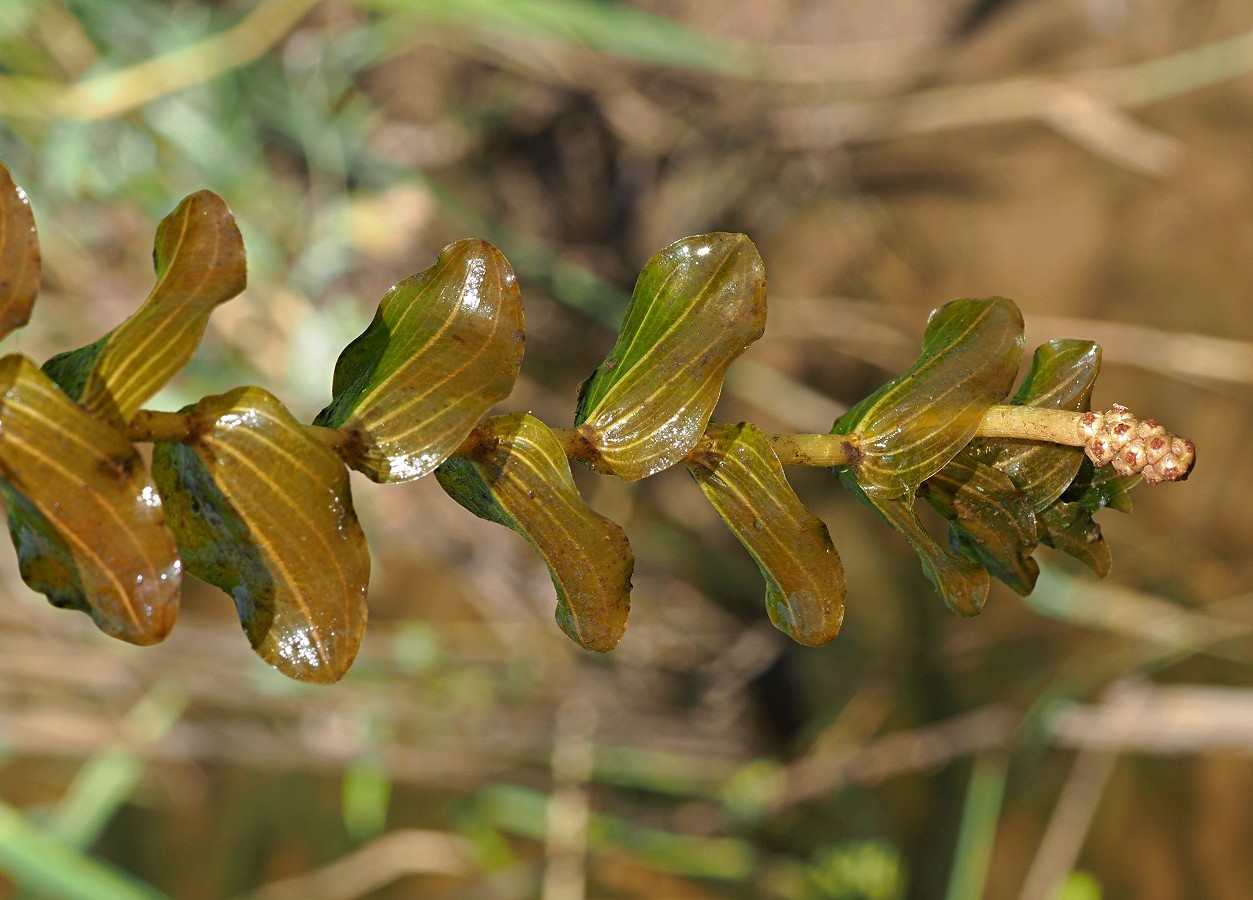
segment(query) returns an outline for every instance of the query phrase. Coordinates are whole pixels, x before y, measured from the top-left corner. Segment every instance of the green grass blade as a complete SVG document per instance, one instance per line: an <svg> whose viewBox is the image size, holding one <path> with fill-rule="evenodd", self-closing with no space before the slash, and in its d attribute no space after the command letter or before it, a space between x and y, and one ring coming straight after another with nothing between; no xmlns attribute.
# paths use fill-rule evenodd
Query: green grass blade
<svg viewBox="0 0 1253 900"><path fill-rule="evenodd" d="M729 40L711 37L660 16L621 3L586 0L356 0L359 7L413 15L452 25L506 36L586 47L595 51L657 65L728 73L743 71L749 57L741 45Z"/></svg>
<svg viewBox="0 0 1253 900"><path fill-rule="evenodd" d="M144 762L136 751L136 745L148 745L159 741L177 723L188 701L182 690L167 684L159 684L135 704L122 727L131 740L102 750L87 760L50 816L46 826L49 833L72 847L85 848L92 845L119 808L131 794L143 773Z"/></svg>
<svg viewBox="0 0 1253 900"><path fill-rule="evenodd" d="M350 765L344 772L341 783L341 812L345 828L352 839L358 843L364 843L377 837L385 832L393 788L393 781L385 765L371 755Z"/></svg>
<svg viewBox="0 0 1253 900"><path fill-rule="evenodd" d="M0 869L24 887L65 900L148 900L165 896L153 888L53 837L36 827L17 809L0 800Z"/></svg>
<svg viewBox="0 0 1253 900"><path fill-rule="evenodd" d="M1000 815L1007 772L1007 760L998 755L986 755L976 759L967 790L956 850L945 900L977 900L983 896L997 825Z"/></svg>

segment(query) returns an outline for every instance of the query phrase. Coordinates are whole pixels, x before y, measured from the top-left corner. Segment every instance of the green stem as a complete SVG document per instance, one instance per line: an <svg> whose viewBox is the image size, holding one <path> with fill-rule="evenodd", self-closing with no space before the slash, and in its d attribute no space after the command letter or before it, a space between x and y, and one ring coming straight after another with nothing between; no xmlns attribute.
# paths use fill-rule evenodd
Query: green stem
<svg viewBox="0 0 1253 900"><path fill-rule="evenodd" d="M978 437L1009 438L1041 441L1071 446L1082 446L1085 441L1078 427L1082 413L1015 405L997 405L989 409L977 432ZM859 454L857 435L785 433L769 435L774 451L783 465L798 467L831 467L851 464ZM579 428L553 428L554 432L564 445L568 458L588 463L597 471L591 443Z"/></svg>
<svg viewBox="0 0 1253 900"><path fill-rule="evenodd" d="M817 467L828 467L846 465L856 458L858 442L856 435L816 434L778 434L769 436L774 452L784 466Z"/></svg>
<svg viewBox="0 0 1253 900"><path fill-rule="evenodd" d="M193 435L189 416L180 413L156 411L141 409L128 424L126 437L131 441L137 443L180 443L189 441Z"/></svg>
<svg viewBox="0 0 1253 900"><path fill-rule="evenodd" d="M1042 441L1071 446L1084 446L1085 439L1079 428L1079 422L1084 413L1062 410L1010 405L1000 405L989 408L978 431L978 436L992 438L1013 438Z"/></svg>
<svg viewBox="0 0 1253 900"><path fill-rule="evenodd" d="M1078 428L1081 413L1022 406L998 405L990 408L977 433L981 437L1013 438L1042 441L1071 446L1083 446L1084 440ZM856 435L785 433L768 436L782 465L798 467L829 467L847 465L856 458L858 443ZM188 416L179 413L141 410L128 426L127 437L134 442L187 442L194 439L195 431ZM596 471L596 460L590 443L580 428L552 428L553 432L563 444L568 458L588 463ZM342 455L347 444L347 434L338 429L307 425L304 430L311 437ZM477 445L473 433L458 453L471 455Z"/></svg>
<svg viewBox="0 0 1253 900"><path fill-rule="evenodd" d="M195 440L196 431L189 416L182 413L146 410L138 411L127 426L126 437L134 443L186 443ZM306 424L303 429L309 436L339 453L347 442L347 434L341 430Z"/></svg>

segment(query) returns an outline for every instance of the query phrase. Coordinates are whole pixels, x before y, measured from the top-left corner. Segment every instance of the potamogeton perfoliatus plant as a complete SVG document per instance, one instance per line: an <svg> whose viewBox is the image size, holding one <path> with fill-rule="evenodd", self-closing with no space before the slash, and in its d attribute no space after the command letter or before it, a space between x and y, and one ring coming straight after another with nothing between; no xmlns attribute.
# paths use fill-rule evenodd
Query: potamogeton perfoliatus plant
<svg viewBox="0 0 1253 900"><path fill-rule="evenodd" d="M516 530L534 546L552 573L560 628L588 650L610 651L626 630L633 557L623 530L584 504L571 477L570 460L631 482L680 463L762 569L770 620L802 645L823 645L836 635L844 613L845 575L826 526L798 500L783 471L787 465L832 467L844 485L905 537L946 604L965 616L981 610L993 575L1025 595L1039 574L1031 554L1043 542L1106 574L1111 556L1092 515L1107 505L1126 512L1134 483L1182 480L1193 462L1193 445L1117 406L1102 414L1088 410L1100 351L1091 341L1055 340L1037 349L1026 377L1011 396L1023 352L1023 323L1016 305L1003 298L957 300L933 313L914 367L853 407L825 434L766 434L752 425L709 422L728 366L765 330L765 266L746 236L722 233L683 238L658 253L643 267L614 349L581 388L572 428L554 428L528 414L486 415L510 394L521 364L524 328L520 289L507 259L484 240L462 240L445 247L432 267L392 287L368 328L343 351L334 370L331 401L310 426L299 422L262 387L237 388L170 413L142 407L193 354L213 309L245 287L244 249L234 219L222 199L204 190L183 200L156 230L156 284L136 313L98 340L37 365L18 353L0 359L0 486L22 578L57 606L84 610L109 635L142 645L162 640L174 623L184 571L231 593L250 643L263 659L293 678L330 683L350 667L365 627L369 555L352 505L347 466L383 484L434 474L448 495L474 514ZM0 337L26 322L38 290L40 257L28 199L0 165ZM949 544L940 545L914 515L920 497L949 522ZM150 468L135 450L136 442L154 443Z"/></svg>

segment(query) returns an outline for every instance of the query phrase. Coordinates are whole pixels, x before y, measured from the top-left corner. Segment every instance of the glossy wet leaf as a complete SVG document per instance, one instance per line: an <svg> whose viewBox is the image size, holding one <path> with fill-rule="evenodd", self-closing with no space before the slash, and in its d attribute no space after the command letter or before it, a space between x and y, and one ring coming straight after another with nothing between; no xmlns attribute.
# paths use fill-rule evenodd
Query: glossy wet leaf
<svg viewBox="0 0 1253 900"><path fill-rule="evenodd" d="M633 556L622 528L591 510L577 492L562 444L545 424L528 414L513 414L486 419L471 436L476 448L472 456L453 456L435 472L440 484L451 497L475 515L518 531L536 550L548 566L558 598L556 620L566 634L587 649L602 652L613 650L624 634L628 613Z"/></svg>
<svg viewBox="0 0 1253 900"><path fill-rule="evenodd" d="M1039 514L1040 537L1042 542L1080 561L1101 577L1108 575L1112 566L1112 557L1110 549L1101 532L1100 526L1094 521L1092 511L1079 502L1059 502Z"/></svg>
<svg viewBox="0 0 1253 900"><path fill-rule="evenodd" d="M334 372L332 402L319 415L314 423L346 431L350 464L377 482L408 481L430 473L459 446L489 409L511 393L520 368L525 343L522 302L514 270L498 249L483 240L460 240L443 248L434 266L395 285L383 299L370 326L341 353Z"/></svg>
<svg viewBox="0 0 1253 900"><path fill-rule="evenodd" d="M365 539L352 506L347 468L331 449L311 437L274 396L259 388L248 387L204 399L187 409L194 438L187 444L159 444L154 448L153 469L189 572L231 594L251 645L261 658L288 676L305 682L335 682L346 672L355 657L365 628L369 557Z"/></svg>
<svg viewBox="0 0 1253 900"><path fill-rule="evenodd" d="M805 508L792 489L766 435L750 424L711 425L686 464L689 472L729 528L758 563L766 583L766 610L775 626L801 644L817 647L835 638L843 619L846 588L843 566L824 523Z"/></svg>
<svg viewBox="0 0 1253 900"><path fill-rule="evenodd" d="M878 513L892 528L902 535L918 555L924 572L949 608L963 616L974 616L982 610L990 588L990 576L984 567L970 559L944 550L932 537L916 516L911 500L896 498L880 498L865 492L849 470L840 472L841 481L850 491Z"/></svg>
<svg viewBox="0 0 1253 900"><path fill-rule="evenodd" d="M178 611L181 567L174 540L165 526L164 505L142 460L122 434L77 407L31 360L13 354L0 361L0 472L9 513L9 522L23 580L57 606L82 610L107 634L139 645L161 641L173 624Z"/></svg>
<svg viewBox="0 0 1253 900"><path fill-rule="evenodd" d="M242 292L247 281L243 241L230 210L219 196L207 190L187 196L158 226L153 252L157 281L139 310L108 334L88 346L53 357L43 367L63 389L89 411L116 425L124 424L192 358L215 307Z"/></svg>
<svg viewBox="0 0 1253 900"><path fill-rule="evenodd" d="M1039 542L1036 515L1031 500L1004 472L990 466L965 460L962 454L924 483L920 492L948 522L953 543L964 554L986 568L989 573L1023 595L1030 593L1039 574L1038 564L1030 557Z"/></svg>
<svg viewBox="0 0 1253 900"><path fill-rule="evenodd" d="M765 273L761 258L750 240L742 234L716 233L685 238L667 247L650 259L639 276L614 348L581 389L575 423L586 446L591 465L630 480L640 479L677 463L696 445L719 397L726 368L764 331L766 316Z"/></svg>
<svg viewBox="0 0 1253 900"><path fill-rule="evenodd" d="M1082 412L1089 409L1092 389L1100 369L1101 354L1099 345L1089 341L1064 339L1051 341L1036 349L1031 368L1010 403L1017 405ZM962 453L1005 472L1030 498L1034 509L1039 512L1057 500L1076 477L1084 457L1082 448L1037 441L1001 439L977 439Z"/></svg>
<svg viewBox="0 0 1253 900"><path fill-rule="evenodd" d="M860 455L852 467L864 492L881 498L905 497L910 499L920 483L940 469L973 438L988 408L1006 398L1018 371L1023 347L1023 320L1014 302L1004 298L956 300L934 311L925 332L921 356L905 375L887 384L855 406L837 421L831 433L856 435Z"/></svg>
<svg viewBox="0 0 1253 900"><path fill-rule="evenodd" d="M0 339L27 323L40 287L41 259L34 218L25 192L15 184L8 169L0 162Z"/></svg>
<svg viewBox="0 0 1253 900"><path fill-rule="evenodd" d="M1060 498L1066 502L1076 502L1094 513L1106 507L1128 514L1134 509L1130 491L1143 480L1141 475L1121 476L1110 466L1095 467L1085 455L1074 480Z"/></svg>

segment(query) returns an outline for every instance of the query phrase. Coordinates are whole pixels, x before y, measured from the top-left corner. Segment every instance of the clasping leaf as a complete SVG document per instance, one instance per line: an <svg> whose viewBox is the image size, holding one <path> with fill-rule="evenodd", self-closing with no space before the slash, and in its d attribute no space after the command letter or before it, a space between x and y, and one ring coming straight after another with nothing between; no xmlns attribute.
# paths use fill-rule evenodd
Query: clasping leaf
<svg viewBox="0 0 1253 900"><path fill-rule="evenodd" d="M121 433L79 408L30 360L14 354L0 361L0 485L8 505L10 531L17 551L21 576L32 589L45 594L53 605L86 611L106 634L137 644L152 644L162 639L173 625L179 605L181 565L173 537L166 528L162 501L140 456Z"/></svg>
<svg viewBox="0 0 1253 900"><path fill-rule="evenodd" d="M885 498L866 492L848 469L840 473L841 482L856 496L873 509L895 530L903 536L920 558L924 573L949 608L961 615L969 617L978 614L985 604L990 587L989 572L978 563L962 555L951 553L939 546L917 517L911 500L903 498Z"/></svg>
<svg viewBox="0 0 1253 900"><path fill-rule="evenodd" d="M678 240L650 259L640 274L614 349L581 389L575 423L592 466L630 480L638 480L677 463L696 445L719 397L726 369L764 331L766 316L765 267L753 243L742 234L715 233Z"/></svg>
<svg viewBox="0 0 1253 900"><path fill-rule="evenodd" d="M1031 440L976 438L921 488L925 497L948 521L954 545L1020 594L1032 591L1040 568L1030 557L1041 539L1049 540L1047 521L1061 522L1050 509L1078 474L1084 454L1081 448ZM1038 347L1030 370L1011 401L1013 405L1081 411L1089 408L1091 391L1100 367L1100 347L1091 341L1055 340ZM1086 552L1091 529L1084 529L1081 547ZM1067 514L1066 521L1073 521L1074 514Z"/></svg>
<svg viewBox="0 0 1253 900"><path fill-rule="evenodd" d="M1104 577L1112 568L1112 554L1093 515L1106 506L1124 513L1130 513L1132 509L1130 490L1141 481L1141 475L1120 476L1110 466L1096 467L1085 456L1075 478L1058 501L1040 514L1041 541L1081 561L1098 575Z"/></svg>
<svg viewBox="0 0 1253 900"><path fill-rule="evenodd" d="M87 346L51 358L43 368L81 407L115 425L123 425L192 358L214 308L243 291L247 280L243 241L231 212L222 199L206 189L186 197L158 226L154 248L157 282L139 310L104 337Z"/></svg>
<svg viewBox="0 0 1253 900"><path fill-rule="evenodd" d="M8 169L0 162L0 339L27 323L40 286L41 259L34 219L25 192L14 183Z"/></svg>
<svg viewBox="0 0 1253 900"><path fill-rule="evenodd" d="M1045 510L1039 516L1041 540L1050 546L1080 561L1100 577L1108 575L1112 567L1112 554L1091 511L1078 502L1059 502Z"/></svg>
<svg viewBox="0 0 1253 900"><path fill-rule="evenodd" d="M1100 369L1101 353L1099 345L1091 341L1060 339L1047 342L1036 349L1031 366L1022 384L1010 402L1014 405L1082 412L1090 408L1091 393ZM1084 456L1082 448L1047 442L999 438L975 440L964 453L1007 474L1018 488L1027 494L1037 513L1057 500L1076 477Z"/></svg>
<svg viewBox="0 0 1253 900"><path fill-rule="evenodd" d="M315 424L346 431L348 462L376 482L408 481L429 474L459 446L487 411L510 394L518 375L524 348L524 328L521 296L513 269L497 248L482 240L460 240L443 248L434 266L395 285L385 296L368 328L342 351L333 374L333 401L315 418Z"/></svg>
<svg viewBox="0 0 1253 900"><path fill-rule="evenodd" d="M1022 595L1031 593L1039 573L1039 566L1031 557L1038 543L1037 517L1029 496L1017 487L1012 479L998 468L971 460L964 452L922 485L921 493L948 522L953 545L965 555L984 566L988 572Z"/></svg>
<svg viewBox="0 0 1253 900"><path fill-rule="evenodd" d="M204 399L183 411L189 418L193 435L187 444L158 443L154 449L153 470L189 572L231 594L250 643L261 658L290 677L304 681L331 683L343 676L355 657L365 628L369 561L367 545L352 506L347 468L332 449L312 438L275 397L260 388L247 387Z"/></svg>
<svg viewBox="0 0 1253 900"><path fill-rule="evenodd" d="M472 434L474 452L449 458L435 473L440 484L453 499L477 516L515 530L531 544L547 564L558 596L556 620L564 632L585 648L604 653L614 648L623 636L628 615L633 556L625 534L619 526L591 510L582 500L575 487L563 445L545 424L526 413L487 418Z"/></svg>
<svg viewBox="0 0 1253 900"><path fill-rule="evenodd" d="M766 608L775 626L801 644L818 647L835 638L843 620L846 585L843 567L825 524L806 509L793 491L767 437L751 423L735 425L711 425L686 464L689 472L732 532L756 560L766 582Z"/></svg>
<svg viewBox="0 0 1253 900"><path fill-rule="evenodd" d="M912 497L918 486L952 459L974 436L988 408L1006 398L1018 371L1023 349L1023 319L1015 303L1005 298L953 300L933 313L925 333L921 356L907 373L882 387L837 420L831 433L856 435L859 455L852 467L861 490L878 498Z"/></svg>

